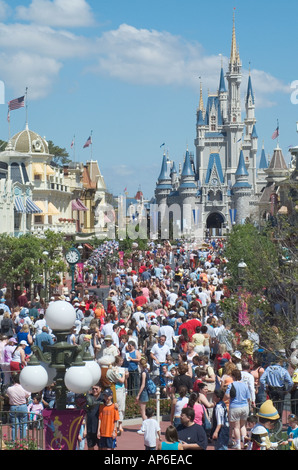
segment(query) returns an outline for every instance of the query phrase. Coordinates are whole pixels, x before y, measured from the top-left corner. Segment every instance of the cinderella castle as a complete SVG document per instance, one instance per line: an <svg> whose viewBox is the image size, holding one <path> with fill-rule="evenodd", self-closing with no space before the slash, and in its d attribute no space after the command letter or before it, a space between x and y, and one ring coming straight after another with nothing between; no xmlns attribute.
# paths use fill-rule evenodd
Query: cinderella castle
<svg viewBox="0 0 298 470"><path fill-rule="evenodd" d="M177 236L181 234L201 238L207 235L223 235L230 230L233 224L241 224L249 217L258 219L259 202L263 190L267 183L269 165L263 147L257 166L258 137L256 128L255 107L255 99L252 80L249 74L245 99L245 116L243 120L240 90L242 78L242 66L236 40L234 16L230 61L226 75L221 64L218 90L216 94L209 94L205 108L201 85L199 106L197 110L195 148L195 155L187 150L182 164L177 167L164 152L161 170L155 189L155 202L158 207L160 228L164 215L169 214L171 225ZM276 148L272 160L282 160L282 166L286 169L281 150Z"/></svg>

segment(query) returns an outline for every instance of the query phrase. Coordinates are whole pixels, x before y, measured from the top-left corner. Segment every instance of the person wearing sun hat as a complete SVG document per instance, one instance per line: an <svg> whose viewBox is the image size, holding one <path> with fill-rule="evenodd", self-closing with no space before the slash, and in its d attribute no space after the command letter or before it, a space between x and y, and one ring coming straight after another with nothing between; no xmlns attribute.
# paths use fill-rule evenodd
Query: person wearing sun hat
<svg viewBox="0 0 298 470"><path fill-rule="evenodd" d="M277 410L274 406L272 400L266 400L261 406L258 411L256 415L258 418L258 423L252 428L251 432L251 436L252 446L251 450L266 450L273 449L278 447L278 443L271 442L269 437L269 433L273 430L276 423L280 418L280 416Z"/></svg>

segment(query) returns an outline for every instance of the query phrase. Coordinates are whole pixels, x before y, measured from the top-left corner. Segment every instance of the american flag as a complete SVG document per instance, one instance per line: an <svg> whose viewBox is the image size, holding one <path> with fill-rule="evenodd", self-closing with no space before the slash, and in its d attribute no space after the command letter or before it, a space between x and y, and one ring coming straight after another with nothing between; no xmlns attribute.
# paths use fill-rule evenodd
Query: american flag
<svg viewBox="0 0 298 470"><path fill-rule="evenodd" d="M87 148L88 147L92 144L92 140L91 135L87 140L83 148Z"/></svg>
<svg viewBox="0 0 298 470"><path fill-rule="evenodd" d="M24 107L25 100L25 96L23 96L16 99L12 100L8 102L8 106L10 111L13 110L20 109L18 108Z"/></svg>
<svg viewBox="0 0 298 470"><path fill-rule="evenodd" d="M272 136L272 138L273 140L277 138L279 135L279 127L278 125Z"/></svg>

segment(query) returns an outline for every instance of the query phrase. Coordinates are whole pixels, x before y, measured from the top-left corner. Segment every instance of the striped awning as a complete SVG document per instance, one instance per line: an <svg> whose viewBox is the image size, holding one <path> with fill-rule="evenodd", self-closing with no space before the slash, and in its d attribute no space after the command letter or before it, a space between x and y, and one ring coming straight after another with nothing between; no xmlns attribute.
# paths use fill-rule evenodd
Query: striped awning
<svg viewBox="0 0 298 470"><path fill-rule="evenodd" d="M26 211L22 198L18 196L19 197L15 197L14 206L15 211L19 213L26 213Z"/></svg>
<svg viewBox="0 0 298 470"><path fill-rule="evenodd" d="M26 201L26 212L32 214L41 214L43 211L29 198L27 198Z"/></svg>
<svg viewBox="0 0 298 470"><path fill-rule="evenodd" d="M80 199L77 199L72 201L72 210L83 211L88 211L88 208L84 205Z"/></svg>

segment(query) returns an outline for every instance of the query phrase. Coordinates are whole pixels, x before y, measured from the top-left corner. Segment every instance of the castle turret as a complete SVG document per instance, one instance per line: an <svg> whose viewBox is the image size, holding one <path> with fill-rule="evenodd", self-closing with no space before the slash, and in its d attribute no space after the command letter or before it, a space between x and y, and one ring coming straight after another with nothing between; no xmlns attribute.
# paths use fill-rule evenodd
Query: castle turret
<svg viewBox="0 0 298 470"><path fill-rule="evenodd" d="M250 212L249 208L249 204L252 197L252 187L249 183L249 174L246 167L244 157L243 151L241 149L240 153L238 165L235 175L235 179L236 181L233 187L234 202L236 211L235 222L236 224L240 224L244 223L246 218L249 217Z"/></svg>
<svg viewBox="0 0 298 470"><path fill-rule="evenodd" d="M165 153L164 152L163 158L162 165L155 191L155 195L157 204L167 204L167 198L170 193L172 190L172 180L170 174L170 165L171 163L167 157Z"/></svg>
<svg viewBox="0 0 298 470"><path fill-rule="evenodd" d="M195 207L197 189L195 173L193 167L188 149L185 154L185 158L182 170L179 188L179 195L181 199L182 205L182 230L191 229L193 223L193 219L192 215Z"/></svg>

